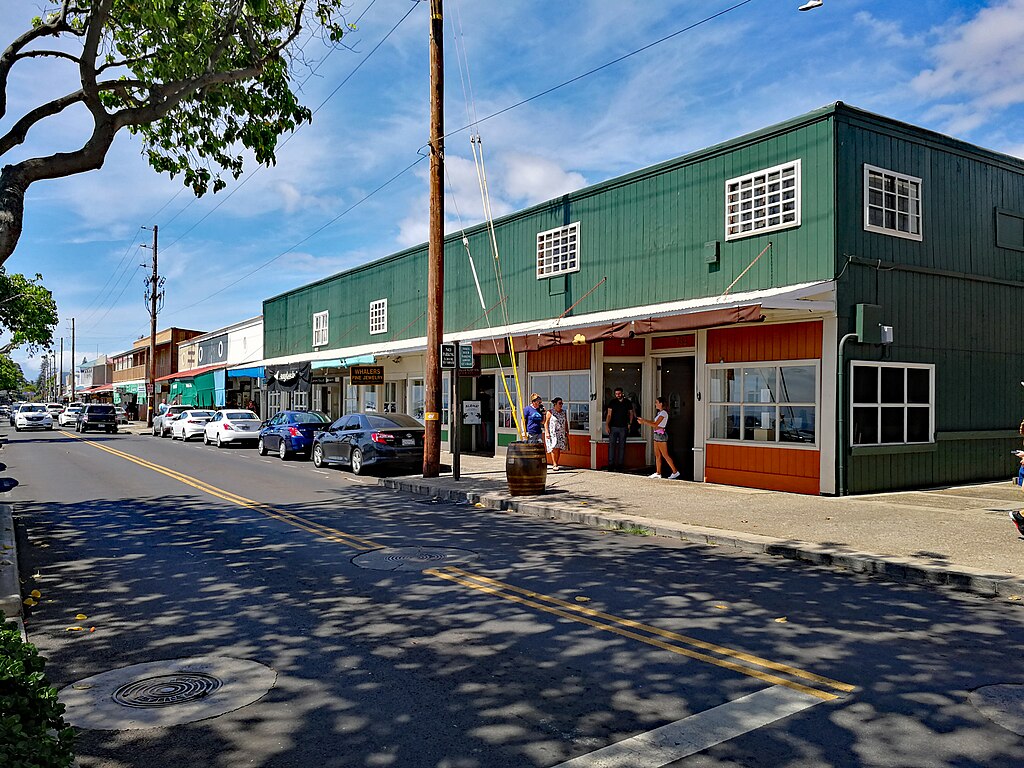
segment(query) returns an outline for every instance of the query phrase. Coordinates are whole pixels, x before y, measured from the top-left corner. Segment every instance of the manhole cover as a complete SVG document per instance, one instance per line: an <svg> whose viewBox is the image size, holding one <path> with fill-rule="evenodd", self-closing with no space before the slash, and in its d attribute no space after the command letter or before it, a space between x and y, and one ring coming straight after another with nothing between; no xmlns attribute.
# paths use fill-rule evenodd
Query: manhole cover
<svg viewBox="0 0 1024 768"><path fill-rule="evenodd" d="M351 561L357 566L369 569L390 571L403 570L410 571L414 570L421 571L428 568L470 563L477 558L477 553L459 548L433 547L402 547L398 548L387 548L375 550L355 556Z"/></svg>
<svg viewBox="0 0 1024 768"><path fill-rule="evenodd" d="M1024 685L1016 684L998 684L982 687L971 692L968 697L971 703L986 717L996 724L1016 734L1024 736Z"/></svg>
<svg viewBox="0 0 1024 768"><path fill-rule="evenodd" d="M59 699L66 707L65 717L70 724L83 729L104 730L128 730L170 726L216 717L253 703L263 697L276 683L276 673L264 665L251 661L220 657L195 657L139 664L103 673L77 682L60 691Z"/></svg>
<svg viewBox="0 0 1024 768"><path fill-rule="evenodd" d="M163 675L127 683L114 691L113 698L115 702L127 707L165 707L201 699L220 689L222 685L221 680L206 674L196 673L186 673L171 675Z"/></svg>

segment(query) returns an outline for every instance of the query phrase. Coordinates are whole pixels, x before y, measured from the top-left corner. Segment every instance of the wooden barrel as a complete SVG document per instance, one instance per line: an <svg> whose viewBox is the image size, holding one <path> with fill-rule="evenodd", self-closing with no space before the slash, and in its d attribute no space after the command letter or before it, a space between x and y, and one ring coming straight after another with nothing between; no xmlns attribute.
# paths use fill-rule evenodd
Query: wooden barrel
<svg viewBox="0 0 1024 768"><path fill-rule="evenodd" d="M546 454L543 444L533 444L519 441L510 443L507 447L506 468L507 480L510 494L514 496L543 494L545 490L547 467Z"/></svg>

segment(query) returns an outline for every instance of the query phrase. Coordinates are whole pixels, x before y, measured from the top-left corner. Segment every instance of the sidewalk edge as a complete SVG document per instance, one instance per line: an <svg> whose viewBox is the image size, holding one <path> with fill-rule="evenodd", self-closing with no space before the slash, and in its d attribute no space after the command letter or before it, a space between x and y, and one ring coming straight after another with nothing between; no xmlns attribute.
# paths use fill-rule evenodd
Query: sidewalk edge
<svg viewBox="0 0 1024 768"><path fill-rule="evenodd" d="M0 608L9 619L19 619L22 615L22 607L16 543L13 522L13 506L8 503L0 503Z"/></svg>
<svg viewBox="0 0 1024 768"><path fill-rule="evenodd" d="M438 498L446 501L476 503L493 510L518 512L542 518L576 523L603 529L644 528L655 535L679 539L702 545L731 547L742 551L779 557L822 566L879 576L895 581L948 587L990 597L1024 596L1024 578L964 566L956 567L921 562L908 558L834 548L808 542L698 526L688 526L668 521L573 508L540 497L514 498L502 493L482 493L471 490L451 489L422 479L382 478L377 483L388 489Z"/></svg>

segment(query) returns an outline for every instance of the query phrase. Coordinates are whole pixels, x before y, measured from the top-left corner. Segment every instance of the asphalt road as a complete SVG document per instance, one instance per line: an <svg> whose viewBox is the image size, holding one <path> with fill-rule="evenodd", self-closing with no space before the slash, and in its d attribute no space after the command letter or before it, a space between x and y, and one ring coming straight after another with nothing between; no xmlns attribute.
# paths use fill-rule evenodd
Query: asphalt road
<svg viewBox="0 0 1024 768"><path fill-rule="evenodd" d="M1024 766L1024 683L1019 653L1024 624L1021 601L992 600L828 572L804 565L655 538L605 532L456 505L424 503L338 470L316 471L309 462L259 458L253 448L219 449L143 436L55 433L11 434L3 455L20 533L24 589L43 593L25 619L28 636L48 658L48 675L58 688L128 665L204 655L256 661L277 673L273 687L255 703L198 722L137 730L82 730L78 744L80 766L149 766L201 761L209 766L377 766L461 768L631 766ZM984 711L974 702L995 689L1005 704Z"/></svg>

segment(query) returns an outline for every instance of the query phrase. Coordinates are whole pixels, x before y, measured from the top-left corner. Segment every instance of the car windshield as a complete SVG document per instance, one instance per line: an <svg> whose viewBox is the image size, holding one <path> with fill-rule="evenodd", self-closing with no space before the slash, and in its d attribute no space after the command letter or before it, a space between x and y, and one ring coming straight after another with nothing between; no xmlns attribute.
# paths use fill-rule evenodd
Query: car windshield
<svg viewBox="0 0 1024 768"><path fill-rule="evenodd" d="M292 414L292 419L296 424L311 423L328 423L329 419L323 414L319 412L296 412Z"/></svg>
<svg viewBox="0 0 1024 768"><path fill-rule="evenodd" d="M252 411L234 411L232 412L225 412L223 417L229 420L258 420L258 417Z"/></svg>
<svg viewBox="0 0 1024 768"><path fill-rule="evenodd" d="M110 414L115 413L114 406L110 405L92 405L88 407L89 413L102 414Z"/></svg>
<svg viewBox="0 0 1024 768"><path fill-rule="evenodd" d="M415 419L405 414L391 414L387 416L366 415L366 418L371 428L379 428L383 429L398 428L421 428L423 425Z"/></svg>

